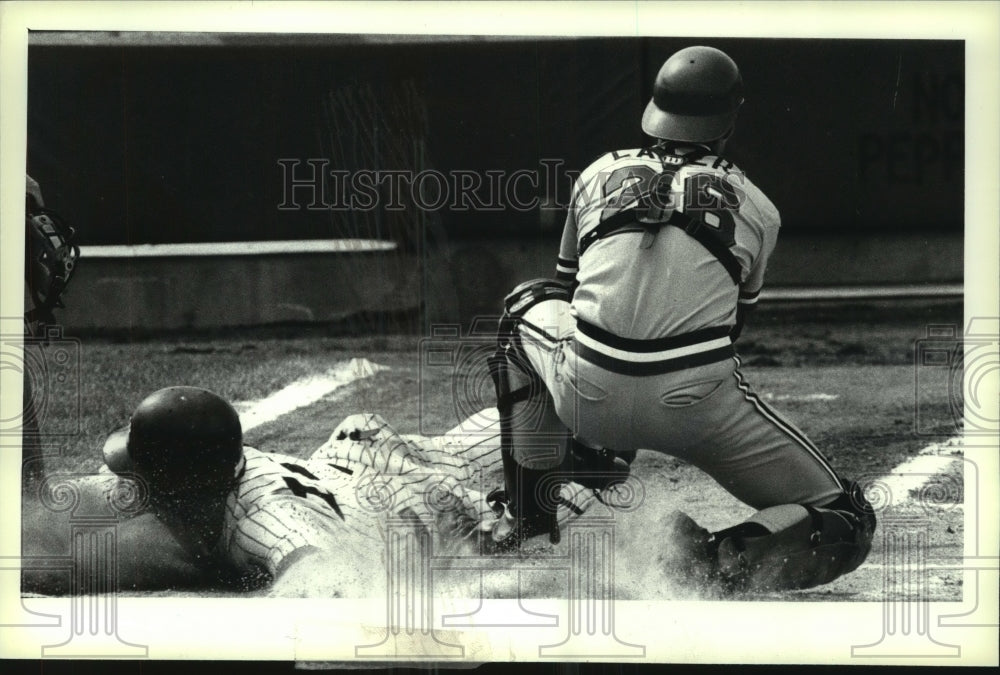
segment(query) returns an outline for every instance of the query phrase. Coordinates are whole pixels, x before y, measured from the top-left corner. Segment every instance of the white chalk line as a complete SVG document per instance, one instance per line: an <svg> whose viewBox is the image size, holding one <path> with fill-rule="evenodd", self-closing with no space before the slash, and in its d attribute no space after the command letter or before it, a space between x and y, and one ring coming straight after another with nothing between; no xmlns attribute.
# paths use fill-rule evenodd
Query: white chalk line
<svg viewBox="0 0 1000 675"><path fill-rule="evenodd" d="M917 455L903 462L877 481L877 487L873 482L873 487L887 491L889 502L886 506L901 506L913 501L912 494L919 494L920 490L933 479L941 475L962 453L962 437L954 437L942 443L935 443L920 450Z"/></svg>
<svg viewBox="0 0 1000 675"><path fill-rule="evenodd" d="M920 450L917 455L903 462L890 472L878 480L879 488L887 491L884 497L890 500L887 506L897 507L910 505L916 501L913 495L919 495L922 488L930 482L944 473L962 454L962 437L955 437L941 443L934 443ZM968 567L961 559L961 552L946 557L958 557L955 563L918 563L917 561L896 563L883 562L862 564L857 570L906 570L911 571L917 569L940 572L959 571Z"/></svg>
<svg viewBox="0 0 1000 675"><path fill-rule="evenodd" d="M322 374L308 376L295 381L278 391L260 400L237 403L233 406L240 412L240 420L244 432L274 421L285 415L314 403L336 390L371 376L389 367L371 362L363 358L354 358L349 361L341 362Z"/></svg>
<svg viewBox="0 0 1000 675"><path fill-rule="evenodd" d="M812 401L833 401L839 399L840 396L835 394L817 393L801 395L787 394L776 394L768 392L760 395L762 399L769 401L799 402Z"/></svg>

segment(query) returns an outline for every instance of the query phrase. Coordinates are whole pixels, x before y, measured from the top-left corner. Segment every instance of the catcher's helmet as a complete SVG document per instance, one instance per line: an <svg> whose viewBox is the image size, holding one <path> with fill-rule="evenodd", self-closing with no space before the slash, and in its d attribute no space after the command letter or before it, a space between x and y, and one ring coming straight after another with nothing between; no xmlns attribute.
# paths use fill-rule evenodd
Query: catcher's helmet
<svg viewBox="0 0 1000 675"><path fill-rule="evenodd" d="M116 473L135 473L147 482L152 495L227 488L231 485L243 459L242 430L238 414L228 402L213 392L196 387L178 386L158 390L141 401L132 415L129 426L112 434L105 443L103 453L108 467Z"/></svg>
<svg viewBox="0 0 1000 675"><path fill-rule="evenodd" d="M652 98L646 108L642 118L642 130L653 137L678 141L709 142L725 136L735 121L738 110L743 101L743 82L738 67L728 55L718 49L702 46L694 46L677 51L661 67L654 83Z"/></svg>

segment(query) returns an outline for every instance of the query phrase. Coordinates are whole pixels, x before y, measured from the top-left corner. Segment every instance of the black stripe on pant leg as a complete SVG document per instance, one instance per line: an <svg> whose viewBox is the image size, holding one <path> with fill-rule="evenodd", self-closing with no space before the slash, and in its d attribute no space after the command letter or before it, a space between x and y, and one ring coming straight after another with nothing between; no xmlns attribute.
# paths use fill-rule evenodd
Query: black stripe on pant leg
<svg viewBox="0 0 1000 675"><path fill-rule="evenodd" d="M845 489L837 473L822 452L812 444L806 436L765 404L756 394L750 391L749 386L739 369L741 362L738 356L733 356L736 365L734 376L737 381L737 387L743 392L746 399L751 402L762 416L802 447L830 474L836 484L841 490Z"/></svg>
<svg viewBox="0 0 1000 675"><path fill-rule="evenodd" d="M770 418L786 433L813 453L822 455L818 449L802 432L798 430L773 409L766 405L750 388L749 384L739 370L741 363L739 357L735 355L736 367L733 372L737 379L737 387L744 392L744 397L755 405L765 417Z"/></svg>

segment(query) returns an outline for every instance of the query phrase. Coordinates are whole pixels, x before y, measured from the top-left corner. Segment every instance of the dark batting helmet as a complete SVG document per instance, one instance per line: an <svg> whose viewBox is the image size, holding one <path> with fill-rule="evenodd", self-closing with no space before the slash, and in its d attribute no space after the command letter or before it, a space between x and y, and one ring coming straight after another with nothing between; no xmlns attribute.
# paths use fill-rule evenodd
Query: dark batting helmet
<svg viewBox="0 0 1000 675"><path fill-rule="evenodd" d="M211 391L195 387L177 386L159 390L145 398L132 414L129 426L112 434L104 445L104 460L114 473L135 473L147 482L151 496L227 489L232 485L243 460L242 430L238 414L227 401Z"/></svg>
<svg viewBox="0 0 1000 675"><path fill-rule="evenodd" d="M739 108L743 101L743 84L740 72L734 61L722 51L707 46L693 46L678 51L663 64L654 83L652 98L646 108L642 118L642 130L655 138L679 141L708 142L724 137L734 124Z"/></svg>

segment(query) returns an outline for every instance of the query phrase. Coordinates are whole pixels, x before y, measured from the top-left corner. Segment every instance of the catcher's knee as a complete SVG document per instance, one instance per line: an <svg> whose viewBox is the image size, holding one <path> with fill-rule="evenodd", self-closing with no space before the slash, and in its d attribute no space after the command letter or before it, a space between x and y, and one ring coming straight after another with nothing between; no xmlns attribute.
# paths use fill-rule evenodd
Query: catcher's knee
<svg viewBox="0 0 1000 675"><path fill-rule="evenodd" d="M554 299L569 301L569 291L563 284L547 279L536 279L518 285L504 300L504 313L498 325L497 350L488 362L496 390L497 406L501 422L501 446L512 454L519 464L532 468L549 468L559 464L564 453L563 442L567 429L557 415L551 395L525 353L521 343L520 331L526 312L541 302Z"/></svg>
<svg viewBox="0 0 1000 675"><path fill-rule="evenodd" d="M564 471L590 477L581 482L589 486L605 486L608 482L626 476L635 452L620 454L607 449L587 447L573 439L565 418L560 418L554 401L522 347L521 331L524 326L543 339L557 340L558 336L540 326L531 324L531 310L543 302L554 300L569 304L571 292L563 283L547 279L536 279L519 284L505 299L503 316L498 333L498 350L491 363L497 390L498 407L502 418L506 414L509 421L511 453L521 465L531 468L551 468L560 463Z"/></svg>
<svg viewBox="0 0 1000 675"><path fill-rule="evenodd" d="M569 303L571 293L563 283L547 279L535 279L518 284L504 299L504 311L498 325L497 337L498 355L502 353L522 370L533 371L521 345L521 329L526 325L525 316L536 305L549 300L559 300Z"/></svg>
<svg viewBox="0 0 1000 675"><path fill-rule="evenodd" d="M529 309L540 302L554 299L568 302L571 296L569 289L564 283L546 278L539 278L523 282L515 287L504 299L504 305L505 315L521 319Z"/></svg>
<svg viewBox="0 0 1000 675"><path fill-rule="evenodd" d="M504 299L504 311L498 325L497 338L497 351L491 362L491 366L503 361L509 366L508 371L517 376L518 384L523 384L522 380L540 380L539 376L524 350L522 339L522 331L526 328L555 342L556 336L549 334L545 329L533 325L525 318L531 309L543 302L554 300L568 303L571 297L569 289L563 283L543 278L524 282L515 287ZM502 407L507 401L498 399L498 407Z"/></svg>
<svg viewBox="0 0 1000 675"><path fill-rule="evenodd" d="M552 299L569 299L568 289L557 282L541 279L520 284L504 300L504 313L498 325L496 352L489 358L489 369L495 385L500 425L500 443L504 472L504 512L494 525L491 540L498 550L519 545L523 539L537 533L549 532L552 542L559 541L555 500L542 498L549 493L558 495L559 484L558 471L566 454L568 432L556 412L552 397L524 351L521 341L521 329L525 313L541 302Z"/></svg>
<svg viewBox="0 0 1000 675"><path fill-rule="evenodd" d="M764 591L808 588L827 583L857 568L866 558L870 550L876 524L875 512L857 484L852 483L847 491L832 502L821 507L815 507L792 504L771 507L758 512L746 522L716 533L719 575L726 584L735 590Z"/></svg>

